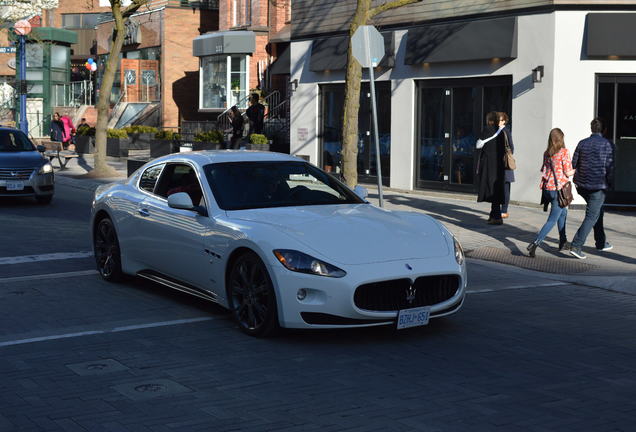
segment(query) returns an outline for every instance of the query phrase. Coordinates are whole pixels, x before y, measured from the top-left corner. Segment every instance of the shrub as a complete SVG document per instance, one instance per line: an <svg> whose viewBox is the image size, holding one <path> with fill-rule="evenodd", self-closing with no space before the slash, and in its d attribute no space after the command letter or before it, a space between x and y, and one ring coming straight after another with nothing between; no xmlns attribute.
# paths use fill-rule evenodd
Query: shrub
<svg viewBox="0 0 636 432"><path fill-rule="evenodd" d="M95 136L96 129L94 128L96 127L79 127L77 130L77 135L84 136Z"/></svg>
<svg viewBox="0 0 636 432"><path fill-rule="evenodd" d="M125 129L108 129L107 132L107 137L110 138L114 138L123 139L128 138L128 135Z"/></svg>
<svg viewBox="0 0 636 432"><path fill-rule="evenodd" d="M180 140L181 138L180 134L177 133L170 130L161 130L155 133L155 138L161 140Z"/></svg>
<svg viewBox="0 0 636 432"><path fill-rule="evenodd" d="M149 133L156 134L158 131L158 129L154 127L145 125L131 125L133 126L128 126L122 129L124 129L129 134L136 134Z"/></svg>
<svg viewBox="0 0 636 432"><path fill-rule="evenodd" d="M268 144L268 140L266 136L262 134L251 134L249 137L249 142L252 144Z"/></svg>
<svg viewBox="0 0 636 432"><path fill-rule="evenodd" d="M221 131L215 130L210 131L205 131L197 132L194 136L194 141L202 142L220 143L224 141L224 135Z"/></svg>

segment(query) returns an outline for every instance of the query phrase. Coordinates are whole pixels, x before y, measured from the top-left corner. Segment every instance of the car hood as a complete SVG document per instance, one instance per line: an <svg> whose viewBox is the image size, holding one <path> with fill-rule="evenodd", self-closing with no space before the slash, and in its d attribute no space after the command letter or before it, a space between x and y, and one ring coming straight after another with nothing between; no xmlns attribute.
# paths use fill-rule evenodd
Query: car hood
<svg viewBox="0 0 636 432"><path fill-rule="evenodd" d="M40 153L36 151L25 151L23 152L0 152L0 168L33 168L40 167L43 163L44 160Z"/></svg>
<svg viewBox="0 0 636 432"><path fill-rule="evenodd" d="M232 219L270 225L287 234L328 259L332 262L351 265L409 259L418 259L445 256L449 254L448 244L443 234L440 224L432 218L422 214L407 212L394 212L378 208L369 204L357 205L332 205L227 211L228 217Z"/></svg>

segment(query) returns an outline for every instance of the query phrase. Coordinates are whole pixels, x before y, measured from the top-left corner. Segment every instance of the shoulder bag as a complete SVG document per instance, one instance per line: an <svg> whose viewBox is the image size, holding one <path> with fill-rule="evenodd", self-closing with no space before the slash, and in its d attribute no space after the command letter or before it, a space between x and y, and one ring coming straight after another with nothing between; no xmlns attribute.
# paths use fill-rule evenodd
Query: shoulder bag
<svg viewBox="0 0 636 432"><path fill-rule="evenodd" d="M513 154L511 149L509 145L507 132L504 130L502 132L504 136L505 147L504 158L504 163L505 169L510 170L515 170L516 168L516 162L513 156Z"/></svg>
<svg viewBox="0 0 636 432"><path fill-rule="evenodd" d="M555 185L557 189L558 200L560 208L565 208L573 201L573 197L571 183L572 182L568 181L559 189L558 183L558 179L555 172L552 160L550 157L550 164L555 181Z"/></svg>

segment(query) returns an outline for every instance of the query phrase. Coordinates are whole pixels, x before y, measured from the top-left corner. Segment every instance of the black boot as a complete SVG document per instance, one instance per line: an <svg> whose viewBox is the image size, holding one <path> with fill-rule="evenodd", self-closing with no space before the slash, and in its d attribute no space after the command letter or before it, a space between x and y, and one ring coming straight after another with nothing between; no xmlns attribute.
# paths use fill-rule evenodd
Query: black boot
<svg viewBox="0 0 636 432"><path fill-rule="evenodd" d="M527 250L529 254L529 256L534 258L535 256L536 248L538 247L538 243L534 242L532 242L527 246Z"/></svg>
<svg viewBox="0 0 636 432"><path fill-rule="evenodd" d="M559 239L559 245L558 250L561 252L567 243L567 238L563 237Z"/></svg>

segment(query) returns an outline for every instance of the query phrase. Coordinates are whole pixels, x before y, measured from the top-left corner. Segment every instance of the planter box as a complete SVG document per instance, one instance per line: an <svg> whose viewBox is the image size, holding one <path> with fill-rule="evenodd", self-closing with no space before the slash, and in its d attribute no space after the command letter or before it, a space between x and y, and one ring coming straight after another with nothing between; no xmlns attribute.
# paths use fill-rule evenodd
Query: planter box
<svg viewBox="0 0 636 432"><path fill-rule="evenodd" d="M128 151L130 142L130 138L121 139L119 138L107 138L107 156L119 158L124 157L128 157Z"/></svg>
<svg viewBox="0 0 636 432"><path fill-rule="evenodd" d="M176 150L175 149L175 142L171 140L160 140L153 138L150 143L150 154L151 158L155 158L173 153L179 150L178 143L177 141L176 145Z"/></svg>
<svg viewBox="0 0 636 432"><path fill-rule="evenodd" d="M127 175L129 176L142 166L150 160L148 159L127 159Z"/></svg>
<svg viewBox="0 0 636 432"><path fill-rule="evenodd" d="M79 154L93 154L95 150L95 141L94 137L89 136L85 135L79 135L75 137L76 152Z"/></svg>
<svg viewBox="0 0 636 432"><path fill-rule="evenodd" d="M205 150L216 150L223 149L224 147L222 143L204 142L196 142L196 141L192 143L192 150L194 151Z"/></svg>
<svg viewBox="0 0 636 432"><path fill-rule="evenodd" d="M131 141L130 144L129 149L134 150L149 150L151 141L154 140L154 133L140 133L138 134L130 134L129 136Z"/></svg>

